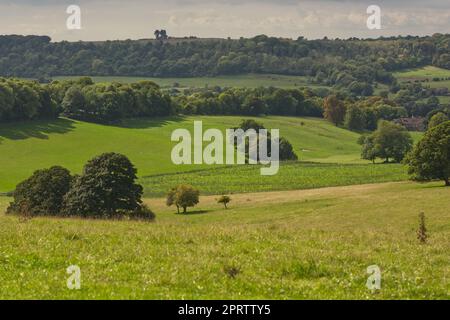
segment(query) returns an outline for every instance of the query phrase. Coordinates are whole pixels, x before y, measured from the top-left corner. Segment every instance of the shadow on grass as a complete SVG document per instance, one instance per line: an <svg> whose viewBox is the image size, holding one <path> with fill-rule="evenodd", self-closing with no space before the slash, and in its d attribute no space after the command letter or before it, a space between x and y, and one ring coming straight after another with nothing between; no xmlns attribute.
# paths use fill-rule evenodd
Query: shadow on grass
<svg viewBox="0 0 450 320"><path fill-rule="evenodd" d="M175 212L174 214L176 215L185 216L195 215L204 214L212 212L212 210L197 210L193 211L189 211L186 213L184 213L180 212L179 214Z"/></svg>
<svg viewBox="0 0 450 320"><path fill-rule="evenodd" d="M3 139L16 140L22 140L30 138L44 139L48 139L48 135L56 133L61 134L68 133L74 129L74 121L69 119L62 118L54 120L46 120L30 121L22 122L4 123L0 124L0 144Z"/></svg>
<svg viewBox="0 0 450 320"><path fill-rule="evenodd" d="M177 122L181 122L185 120L185 116L170 116L172 117L148 118L134 118L118 120L117 122L109 124L109 126L132 129L142 129L155 128L162 127L171 123Z"/></svg>

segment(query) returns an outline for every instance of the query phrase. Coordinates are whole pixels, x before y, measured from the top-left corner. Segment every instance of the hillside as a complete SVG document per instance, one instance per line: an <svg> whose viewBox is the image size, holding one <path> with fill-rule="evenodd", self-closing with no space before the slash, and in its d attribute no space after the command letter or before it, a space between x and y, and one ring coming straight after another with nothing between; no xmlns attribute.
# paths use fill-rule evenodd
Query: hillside
<svg viewBox="0 0 450 320"><path fill-rule="evenodd" d="M423 185L408 182L333 188L315 190L233 195L229 210L224 210L215 201L215 197L201 197L199 206L188 216L174 214L175 210L166 208L163 198L146 201L158 213L155 223L71 219L37 218L26 220L0 214L0 257L1 299L19 298L24 299L252 299L449 299L448 259L450 230L450 191L440 183ZM380 267L382 274L382 289L374 295L366 289L367 267L375 264ZM67 290L65 285L67 277L66 270L68 263L80 265L82 275L82 290ZM430 238L427 245L420 245L416 238L418 214L425 211ZM5 208L8 199L0 197L0 213Z"/></svg>
<svg viewBox="0 0 450 320"><path fill-rule="evenodd" d="M205 165L179 166L172 164L170 157L172 148L175 144L170 141L171 132L178 128L186 128L193 132L193 120L203 120L204 129L217 128L222 130L238 126L243 117L223 117L202 116L200 117L174 117L170 118L125 120L120 125L108 126L65 119L60 119L48 122L39 121L20 123L2 124L0 128L0 168L0 193L12 190L18 182L28 177L34 170L55 165L65 166L75 173L79 173L84 163L90 158L103 152L119 152L129 156L138 169L139 177L151 175L195 170L209 168ZM277 117L271 116L257 119L268 128L280 128L280 134L291 142L301 161L309 161L352 163L364 163L360 158L360 147L357 143L358 134L332 125L324 120L311 118Z"/></svg>

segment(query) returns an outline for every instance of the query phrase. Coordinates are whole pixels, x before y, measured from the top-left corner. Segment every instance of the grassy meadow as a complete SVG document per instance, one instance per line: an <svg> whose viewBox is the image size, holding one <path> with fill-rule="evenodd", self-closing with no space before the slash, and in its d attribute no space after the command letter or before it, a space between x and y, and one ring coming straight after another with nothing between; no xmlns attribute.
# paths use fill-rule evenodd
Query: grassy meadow
<svg viewBox="0 0 450 320"><path fill-rule="evenodd" d="M407 182L406 168L399 164L374 164L360 159L359 134L335 126L321 119L270 116L255 119L269 129L276 128L291 142L301 161L284 163L276 176L260 176L260 166L177 166L172 164L170 135L174 129L185 128L193 132L193 120L203 120L203 129L216 128L223 130L238 126L243 117L223 117L204 116L155 119L129 119L115 125L102 125L61 118L50 122L29 122L0 125L0 192L12 191L14 186L37 169L61 165L78 174L87 160L103 152L119 152L128 156L138 169L139 181L144 187L144 201L157 214L154 222L91 220L43 217L29 219L3 214L12 198L0 196L0 299L448 299L450 294L448 253L450 249L450 189L439 182L423 184ZM163 197L167 190L180 183L190 183L201 190L200 203L186 215L177 215L175 208L168 208ZM382 273L382 288L374 294L366 288L367 266L378 265ZM81 290L68 290L66 268L74 264L81 268ZM421 245L416 238L418 214L424 211L430 236L427 244ZM230 194L232 199L228 211L216 202L219 194ZM412 133L417 142L421 133Z"/></svg>
<svg viewBox="0 0 450 320"><path fill-rule="evenodd" d="M170 141L171 133L178 128L185 128L193 132L193 124L195 120L203 120L203 130L210 128L226 129L238 126L243 117L222 117L202 116L200 117L176 117L161 119L131 119L114 126L108 126L65 119L60 119L49 122L38 121L21 123L1 124L0 133L0 192L7 192L13 190L16 184L31 175L35 170L49 167L53 165L61 165L69 169L74 173L80 173L85 161L103 152L119 152L128 156L136 166L140 177L212 168L207 165L187 165L177 166L173 164L170 158L172 148L177 144ZM313 118L276 117L271 116L257 119L269 129L279 127L281 136L286 137L292 144L300 160L333 163L370 163L360 159L360 147L357 143L358 134L332 125L325 120Z"/></svg>
<svg viewBox="0 0 450 320"><path fill-rule="evenodd" d="M158 213L154 223L137 222L42 218L26 220L13 216L0 215L0 280L0 299L268 299L450 299L450 266L448 262L450 249L450 189L442 187L441 183L421 184L402 182L309 190L234 195L228 211L217 204L214 196L201 197L200 205L190 215L177 215L164 205L164 199L151 199L146 202ZM366 288L367 267L375 264L381 268L381 289L374 294ZM77 264L81 269L81 290L68 290L66 286L66 267ZM419 211L425 212L430 237L426 245L419 244L416 235ZM9 199L0 197L0 211Z"/></svg>

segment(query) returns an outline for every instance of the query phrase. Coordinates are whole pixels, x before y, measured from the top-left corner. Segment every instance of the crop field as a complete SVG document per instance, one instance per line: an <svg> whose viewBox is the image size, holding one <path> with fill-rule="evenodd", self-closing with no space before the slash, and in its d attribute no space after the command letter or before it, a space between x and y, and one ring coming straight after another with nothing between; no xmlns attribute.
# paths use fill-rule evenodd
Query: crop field
<svg viewBox="0 0 450 320"><path fill-rule="evenodd" d="M306 77L269 74L248 74L246 75L220 76L210 77L180 78L165 78L143 77L123 77L119 76L115 77L91 77L94 82L114 82L131 83L143 80L150 80L165 88L194 88L213 87L217 86L224 87L247 87L251 88L260 87L267 87L292 88L305 86L312 87L322 87L308 83ZM52 78L56 80L78 79L79 76L58 76Z"/></svg>
<svg viewBox="0 0 450 320"><path fill-rule="evenodd" d="M276 190L286 190L309 189L326 187L395 181L403 181L409 179L404 165L394 164L331 164L309 163L288 163L281 166L278 174L273 176L260 176L260 166L235 166L175 174L159 175L141 178L139 182L144 186L145 196L152 197L163 196L174 186L184 183L191 183L200 189L202 194L227 194L253 192L262 192Z"/></svg>
<svg viewBox="0 0 450 320"><path fill-rule="evenodd" d="M0 125L0 192L7 192L13 190L16 184L31 175L36 170L60 164L75 173L80 173L85 162L91 158L104 152L119 152L128 156L136 166L140 177L205 169L212 169L209 165L174 165L171 160L171 150L176 143L170 141L171 133L178 128L185 128L193 132L194 119L203 121L204 130L211 128L225 129L238 126L243 117L176 117L160 119L125 120L116 126L107 126L65 119L60 119L49 122L30 122ZM360 159L360 147L357 143L358 134L332 125L324 120L312 118L271 117L257 118L270 130L280 128L280 134L288 139L292 144L301 161L309 161L335 163L370 163Z"/></svg>
<svg viewBox="0 0 450 320"><path fill-rule="evenodd" d="M154 223L137 222L44 218L23 219L0 214L0 259L0 299L256 299L448 299L450 291L448 254L450 250L450 190L440 183L422 184L403 182L310 190L233 195L229 210L225 210L215 202L215 196L201 197L199 206L187 215L176 215L173 208L165 208L164 199L152 199L147 201L158 216ZM381 271L381 289L374 294L366 288L367 266L378 265ZM68 290L66 286L66 267L77 264L81 270L81 290ZM419 244L416 235L419 211L425 212L430 236L427 245ZM0 210L5 207L8 199L0 197Z"/></svg>

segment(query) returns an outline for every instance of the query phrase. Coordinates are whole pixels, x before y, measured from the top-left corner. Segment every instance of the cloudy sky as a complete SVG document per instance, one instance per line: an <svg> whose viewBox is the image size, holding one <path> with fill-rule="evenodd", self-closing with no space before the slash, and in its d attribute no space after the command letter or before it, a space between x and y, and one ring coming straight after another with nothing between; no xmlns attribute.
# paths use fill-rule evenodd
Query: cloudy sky
<svg viewBox="0 0 450 320"><path fill-rule="evenodd" d="M79 40L136 39L153 37L153 30L163 28L172 36L225 37L249 37L261 34L293 38L301 36L311 39L327 36L331 38L362 37L372 37L396 35L429 35L437 32L450 33L450 0L262 0L79 0L0 0L0 34L27 34L50 35L54 41L67 40L72 41ZM377 5L381 8L382 20L382 30L369 30L366 25L368 16L366 12L368 5ZM81 7L81 30L68 30L66 26L67 15L66 10L71 3Z"/></svg>

